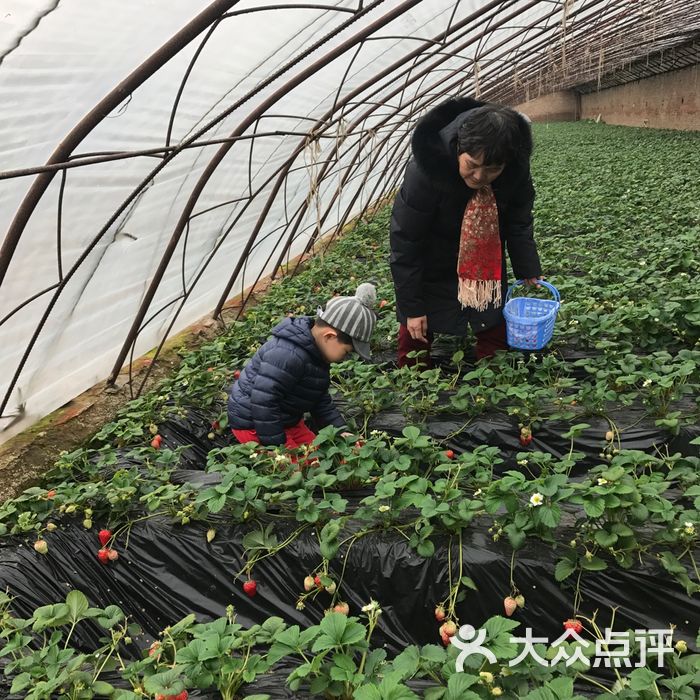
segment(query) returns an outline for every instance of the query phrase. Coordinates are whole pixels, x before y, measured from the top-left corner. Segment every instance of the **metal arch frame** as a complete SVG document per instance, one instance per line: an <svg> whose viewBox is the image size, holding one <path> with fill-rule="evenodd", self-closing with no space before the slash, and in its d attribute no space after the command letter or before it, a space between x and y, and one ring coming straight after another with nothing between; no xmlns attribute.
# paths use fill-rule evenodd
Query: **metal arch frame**
<svg viewBox="0 0 700 700"><path fill-rule="evenodd" d="M192 69L208 40L223 19L250 12L277 9L310 9L330 11L340 11L351 14L352 18L346 26L379 5L382 0L378 0L366 8L361 1L357 9L300 3L278 6L270 6L230 12L221 9L226 6L231 7L237 4L237 0L218 0L211 4L134 71L82 119L58 147L44 166L19 170L8 173L0 173L0 179L37 174L36 178L17 211L0 250L0 286L4 278L21 235L36 206L48 187L56 172L61 171L62 181L59 196L57 226L60 282L34 294L31 299L27 299L0 320L1 325L33 300L52 291L56 291L54 298L37 328L21 362L0 408L0 414L4 410L28 356L59 295L72 275L83 262L93 247L111 225L142 192L153 176L185 149L201 147L205 145L221 145L218 153L210 162L191 195L187 205L182 213L171 239L172 247L168 246L159 266L160 278L152 283L153 293L143 301L120 354L121 362L115 363L115 371L119 369L130 348L133 352L137 335L144 326L143 321L148 312L160 280L169 264L177 241L184 234L186 240L190 220L206 212L194 212L197 200L206 185L206 181L216 169L227 152L239 141L250 140L252 145L256 138L274 135L289 135L307 138L338 138L327 134L332 125L340 122L346 114L345 110L353 104L351 96L356 97L364 90L351 93L339 102L341 92L356 58L359 54L365 41L390 38L381 36L366 36L360 39L361 31L345 43L349 47L358 43L357 51L346 70L335 97L328 119L340 108L340 115L327 125L324 120L316 120L316 127L305 134L299 131L272 131L267 133L257 131L257 123L266 115L261 113L271 105L269 98L260 104L229 137L221 139L198 140L230 114L262 89L259 85L247 93L242 100L237 101L177 146L170 145L173 126L179 103ZM60 259L62 198L68 169L96 163L141 156L158 158L161 162L120 207L88 248L64 277L62 272ZM152 75L159 68L207 28L207 33L190 63L181 83L172 109L164 148L142 151L76 155L72 153L76 145L117 106L123 101L125 95L129 94ZM504 88L504 84L509 82L517 75L522 86L538 80L542 73L542 61L548 42L555 42L550 50L556 52L565 40L568 57L567 68L575 73L577 68L572 69L571 56L591 39L581 36L590 26L585 20L595 19L600 31L594 38L594 51L600 48L608 48L611 34L632 25L634 18L625 17L621 2L608 1L617 13L614 17L582 17L587 12L604 0L584 1L583 7L572 9L568 14L569 18L579 17L583 19L575 31L571 29L560 37L561 25L542 26L543 22L561 11L561 3L552 2L552 12L537 18L529 25L524 27L497 44L489 47L484 53L478 52L478 62L504 46L502 53L492 57L485 63L488 67L480 76L483 97L506 102L512 101L523 92L523 86L518 93L518 86ZM411 77L411 73L419 63L432 57L443 56L445 60L460 58L458 52L431 51L431 47L446 49L448 35L453 32L453 21L457 11L457 1L447 26L437 40L419 39L423 44L415 51L410 53L401 62L404 66L409 59L415 62L408 70L405 84L399 90L388 95L382 94L380 99L388 100L400 93L399 105L391 109L388 116L379 123L383 125L398 115L404 118L394 126L389 135L383 138L372 157L362 182L337 228L342 227L362 192L375 164L381 156L385 144L389 142L398 129L402 127L414 112L404 115L404 109L426 93L422 89L422 79L413 99L409 102L404 103L404 93L409 84L413 85L421 75ZM355 154L340 180L340 184L331 198L306 247L306 253L317 237L343 187L348 183L362 176L355 174L366 160L366 156L359 158L370 132L376 132L379 126L375 124L369 131L363 124L383 103L377 101L365 115L353 121L348 130L348 135L359 136ZM293 171L294 160L300 151L295 149L293 157L272 175L268 183L277 176L279 185L273 191L259 217L246 249L238 262L227 292L233 287L241 270L247 261L247 256L259 243L255 242L267 215L282 185L286 187L288 174ZM283 226L274 229L273 233L283 230L267 262L292 227L275 267L274 272L278 270L296 238L296 234L308 208L308 202L304 201ZM613 73L621 66L630 63L629 50L640 42L622 42L618 48L607 54L605 62L606 70ZM548 71L547 86L560 89L566 85L567 71L558 72L558 61L552 60L545 63ZM652 37L653 51L660 52L681 48L683 42L674 42L674 36L668 34L661 37ZM499 15L508 6L519 6L521 0L494 0L489 6L498 8L491 19L499 19L492 30L505 22ZM362 209L363 214L381 184L393 178L400 167L398 162L392 168L388 162L382 173L387 176L391 169L391 176L377 179L367 204ZM332 157L323 165L320 182L340 163L339 144L335 144ZM687 9L684 15L680 2L671 2L662 18L672 18L676 20L687 20ZM303 82L308 77L302 70L274 94L283 96ZM325 36L322 41L315 44L313 48L283 66L277 74L281 75L329 38ZM327 53L312 66L324 65L338 56L333 50ZM645 76L642 68L629 66L627 75L637 76L628 79L638 79ZM198 276L189 286L189 290L185 289L185 281L183 277L183 291L185 301L197 282ZM517 63L524 56L529 56L524 73L520 73ZM252 123L256 123L256 132L250 136L243 133ZM522 14L531 4L537 4L535 0L524 8L520 7L512 14ZM418 0L409 0L398 7L418 5ZM503 75L503 64L511 64L511 73ZM518 36L526 36L517 47L511 44ZM248 196L248 205L260 192L262 188L254 194L250 192ZM576 60L585 63L584 53L580 50ZM407 134L403 134L393 149L394 153ZM432 68L433 72L451 70L436 67L438 62ZM212 259L217 247L205 263L204 269ZM686 44L689 40L686 32L677 35L683 36ZM463 78L454 84L460 85L468 78ZM231 204L226 202L215 205L219 207ZM650 69L650 75L661 71ZM430 69L422 74L425 80ZM616 85L615 80L614 75L609 81ZM700 7L696 16L700 22ZM578 79L583 74L579 66ZM370 33L376 29L372 23ZM526 37L531 30L534 36ZM683 60L690 60L684 53ZM700 33L700 29L688 31ZM168 307L178 299L167 303ZM163 309L156 311L154 315L161 313ZM267 233L263 240L273 234ZM220 303L215 313L220 312ZM177 313L170 326L177 319ZM375 94L380 92L385 88L380 88ZM382 193L388 192L385 186ZM339 29L330 34L338 33Z"/></svg>

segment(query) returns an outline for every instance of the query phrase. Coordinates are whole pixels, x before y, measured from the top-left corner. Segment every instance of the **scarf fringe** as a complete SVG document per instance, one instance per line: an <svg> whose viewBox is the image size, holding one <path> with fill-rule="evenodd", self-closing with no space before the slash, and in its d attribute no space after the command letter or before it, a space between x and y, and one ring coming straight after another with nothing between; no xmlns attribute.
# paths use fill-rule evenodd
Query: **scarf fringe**
<svg viewBox="0 0 700 700"><path fill-rule="evenodd" d="M461 277L458 281L458 299L463 308L470 307L483 312L492 302L497 308L501 306L501 284L500 280L481 280L463 279Z"/></svg>

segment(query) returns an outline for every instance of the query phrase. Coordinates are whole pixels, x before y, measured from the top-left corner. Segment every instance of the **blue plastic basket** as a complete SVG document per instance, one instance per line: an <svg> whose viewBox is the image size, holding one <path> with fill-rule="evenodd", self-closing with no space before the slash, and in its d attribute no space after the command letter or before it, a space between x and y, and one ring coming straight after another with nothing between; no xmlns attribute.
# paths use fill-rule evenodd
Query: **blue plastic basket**
<svg viewBox="0 0 700 700"><path fill-rule="evenodd" d="M513 348L525 350L539 350L545 347L552 338L555 321L560 305L560 295L558 290L551 284L543 280L538 281L541 285L547 288L554 296L554 300L545 300L537 298L523 297L512 298L513 289L518 285L522 285L524 281L518 280L515 284L511 285L508 291L503 313L506 320L508 345Z"/></svg>

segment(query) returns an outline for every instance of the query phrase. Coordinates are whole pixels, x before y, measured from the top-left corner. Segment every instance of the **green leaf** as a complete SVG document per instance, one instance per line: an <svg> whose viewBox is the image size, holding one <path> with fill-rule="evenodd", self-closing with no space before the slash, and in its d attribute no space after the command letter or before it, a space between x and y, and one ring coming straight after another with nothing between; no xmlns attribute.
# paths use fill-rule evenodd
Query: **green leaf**
<svg viewBox="0 0 700 700"><path fill-rule="evenodd" d="M95 618L99 625L106 629L110 629L124 619L124 613L117 605L108 605L101 614Z"/></svg>
<svg viewBox="0 0 700 700"><path fill-rule="evenodd" d="M618 539L617 535L613 533L610 533L604 530L599 530L594 533L594 538L597 544L605 548L610 547L616 543Z"/></svg>
<svg viewBox="0 0 700 700"><path fill-rule="evenodd" d="M562 559L556 564L555 571L555 580L559 582L563 581L575 572L577 567L573 562L568 559Z"/></svg>
<svg viewBox="0 0 700 700"><path fill-rule="evenodd" d="M607 569L607 563L603 560L597 556L593 556L590 560L583 555L580 559L582 569L590 571L601 571Z"/></svg>
<svg viewBox="0 0 700 700"><path fill-rule="evenodd" d="M344 632L349 622L348 618L341 613L335 612L331 612L323 617L319 626L321 631L329 637L333 641L335 645L340 645L342 642Z"/></svg>
<svg viewBox="0 0 700 700"><path fill-rule="evenodd" d="M604 513L605 509L605 503L602 498L594 497L596 498L588 499L584 500L584 509L586 513L589 517L596 518L600 517Z"/></svg>
<svg viewBox="0 0 700 700"><path fill-rule="evenodd" d="M11 689L11 693L15 694L29 687L32 682L32 678L30 674L26 672L23 672L16 676L12 684Z"/></svg>
<svg viewBox="0 0 700 700"><path fill-rule="evenodd" d="M92 689L96 696L100 696L109 697L113 696L115 689L112 685L106 682L97 680L92 685Z"/></svg>
<svg viewBox="0 0 700 700"><path fill-rule="evenodd" d="M573 695L574 691L573 682L573 678L569 677L560 677L553 679L547 683L547 687L554 691L559 700L569 700Z"/></svg>
<svg viewBox="0 0 700 700"><path fill-rule="evenodd" d="M470 577L466 576L462 576L461 580L460 581L462 585L475 591L479 590L478 589L476 585L472 579Z"/></svg>
<svg viewBox="0 0 700 700"><path fill-rule="evenodd" d="M85 595L81 592L77 590L73 590L68 593L66 599L66 604L69 609L70 618L72 622L76 622L82 619L84 615L89 609L89 603Z"/></svg>
<svg viewBox="0 0 700 700"><path fill-rule="evenodd" d="M146 691L152 694L175 695L180 693L186 688L180 677L180 672L176 669L172 669L167 671L150 676L144 677L144 687Z"/></svg>
<svg viewBox="0 0 700 700"><path fill-rule="evenodd" d="M656 680L662 677L660 674L657 674L646 668L637 668L629 674L630 686L631 689L637 691L642 691L653 687Z"/></svg>
<svg viewBox="0 0 700 700"><path fill-rule="evenodd" d="M447 691L444 697L447 700L480 700L480 696L473 691L468 690L479 680L473 675L457 672L450 676L447 686Z"/></svg>

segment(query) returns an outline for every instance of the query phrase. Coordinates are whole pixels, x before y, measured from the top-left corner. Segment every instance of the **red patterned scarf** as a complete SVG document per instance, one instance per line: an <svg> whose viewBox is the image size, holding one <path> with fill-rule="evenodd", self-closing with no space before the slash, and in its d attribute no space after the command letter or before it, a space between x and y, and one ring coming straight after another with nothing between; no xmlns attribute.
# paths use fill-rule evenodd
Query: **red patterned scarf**
<svg viewBox="0 0 700 700"><path fill-rule="evenodd" d="M458 262L458 299L463 308L470 307L478 311L484 311L491 302L498 308L501 304L502 246L499 232L498 215L496 200L491 186L486 186L476 191L466 207L462 223Z"/></svg>

